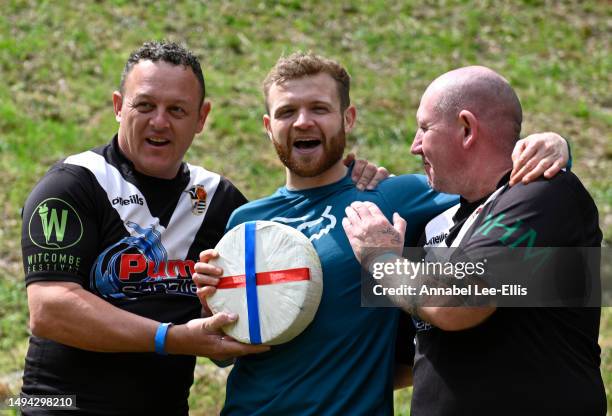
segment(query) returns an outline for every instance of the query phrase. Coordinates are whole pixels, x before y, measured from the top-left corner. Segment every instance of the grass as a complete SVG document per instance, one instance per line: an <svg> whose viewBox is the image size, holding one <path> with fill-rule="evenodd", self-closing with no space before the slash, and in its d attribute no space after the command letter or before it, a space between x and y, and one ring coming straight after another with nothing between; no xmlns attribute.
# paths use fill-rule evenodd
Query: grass
<svg viewBox="0 0 612 416"><path fill-rule="evenodd" d="M162 38L184 42L201 57L213 110L202 135L198 136L186 159L229 177L250 199L267 195L283 182L283 172L261 129L262 101L259 84L279 56L301 48L339 59L353 75L352 98L359 111L358 125L348 143L359 154L398 173L419 171L419 161L409 155L408 147L415 129L414 114L422 91L434 77L452 68L476 63L489 66L507 77L520 95L525 110L524 132L555 130L572 140L575 170L597 202L606 245L612 243L612 192L610 186L612 147L609 133L612 122L610 84L610 26L612 7L601 1L466 1L388 2L380 0L345 2L304 1L182 1L177 3L145 1L66 2L6 0L0 20L0 159L2 199L0 210L0 375L10 374L21 369L27 338L26 320L27 314L20 254L20 208L30 189L56 159L106 142L116 129L110 98L128 53L146 40ZM194 414L215 413L223 399L223 381L202 359L191 400ZM602 373L607 386L612 387L612 317L606 309L601 323ZM397 393L398 413L407 414L409 393Z"/></svg>

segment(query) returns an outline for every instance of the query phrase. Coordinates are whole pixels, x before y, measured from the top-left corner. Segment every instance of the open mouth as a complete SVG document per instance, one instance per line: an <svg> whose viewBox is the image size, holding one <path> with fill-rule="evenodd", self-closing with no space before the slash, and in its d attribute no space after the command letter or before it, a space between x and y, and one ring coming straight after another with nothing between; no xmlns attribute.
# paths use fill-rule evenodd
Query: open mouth
<svg viewBox="0 0 612 416"><path fill-rule="evenodd" d="M297 149L304 150L312 149L316 147L321 144L321 140L317 139L299 139L294 142L293 146L297 148Z"/></svg>
<svg viewBox="0 0 612 416"><path fill-rule="evenodd" d="M166 139L162 138L149 137L145 139L147 143L153 146L161 147L169 143L170 143L170 141Z"/></svg>

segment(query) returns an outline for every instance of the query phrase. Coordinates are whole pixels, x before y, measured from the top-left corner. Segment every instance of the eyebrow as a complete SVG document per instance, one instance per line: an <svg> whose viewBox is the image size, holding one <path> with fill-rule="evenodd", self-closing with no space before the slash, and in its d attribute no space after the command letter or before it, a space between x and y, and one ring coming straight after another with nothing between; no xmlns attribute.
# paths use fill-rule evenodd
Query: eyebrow
<svg viewBox="0 0 612 416"><path fill-rule="evenodd" d="M312 104L319 105L317 104L322 104L328 106L333 106L333 104L331 102L319 100L315 100Z"/></svg>
<svg viewBox="0 0 612 416"><path fill-rule="evenodd" d="M418 112L417 112L415 116L418 125L419 124L425 124L429 123L429 120L425 118Z"/></svg>
<svg viewBox="0 0 612 416"><path fill-rule="evenodd" d="M136 94L133 98L134 101L140 99L146 99L153 100L156 98L155 97L146 93L139 93L141 94ZM176 100L171 101L175 104L189 104L189 101L182 98L180 98Z"/></svg>
<svg viewBox="0 0 612 416"><path fill-rule="evenodd" d="M320 100L316 100L309 103L308 104L309 106L318 105L323 105L327 107L333 107L333 103L326 101ZM275 109L275 113L282 110L290 108L294 108L297 106L296 105L292 103L288 103L280 106Z"/></svg>
<svg viewBox="0 0 612 416"><path fill-rule="evenodd" d="M286 104L281 106L280 106L274 109L273 113L275 114L285 110L295 108L295 106L291 104Z"/></svg>

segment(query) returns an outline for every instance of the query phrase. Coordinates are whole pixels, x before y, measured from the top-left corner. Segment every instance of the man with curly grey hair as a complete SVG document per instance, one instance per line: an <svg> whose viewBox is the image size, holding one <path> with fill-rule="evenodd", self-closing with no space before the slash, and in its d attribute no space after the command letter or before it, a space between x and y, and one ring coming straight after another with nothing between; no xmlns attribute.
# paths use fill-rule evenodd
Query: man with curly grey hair
<svg viewBox="0 0 612 416"><path fill-rule="evenodd" d="M119 131L108 144L67 158L53 166L31 193L25 205L22 246L32 333L24 371L23 395L74 395L73 407L88 414L188 414L187 398L193 379L195 355L220 359L264 351L268 347L245 345L224 337L218 328L237 319L233 314L218 314L204 319L191 277L199 252L216 244L232 211L246 202L246 198L224 177L183 161L184 154L203 127L211 106L205 99L205 83L198 59L190 52L175 43L149 42L131 54L124 69L119 90L113 93L113 103ZM32 408L23 408L24 414L37 414L45 411Z"/></svg>

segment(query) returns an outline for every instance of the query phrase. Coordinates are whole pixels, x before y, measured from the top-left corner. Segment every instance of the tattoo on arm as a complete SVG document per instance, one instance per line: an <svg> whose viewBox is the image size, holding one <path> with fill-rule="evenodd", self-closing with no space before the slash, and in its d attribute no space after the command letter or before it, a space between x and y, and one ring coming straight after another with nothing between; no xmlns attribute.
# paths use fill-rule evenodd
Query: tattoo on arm
<svg viewBox="0 0 612 416"><path fill-rule="evenodd" d="M401 242L399 237L398 234L395 229L389 226L386 226L382 231L381 229L381 234L386 235L390 235L392 239L392 243L394 244L398 244Z"/></svg>

